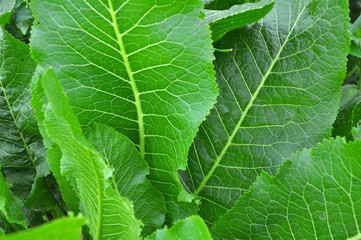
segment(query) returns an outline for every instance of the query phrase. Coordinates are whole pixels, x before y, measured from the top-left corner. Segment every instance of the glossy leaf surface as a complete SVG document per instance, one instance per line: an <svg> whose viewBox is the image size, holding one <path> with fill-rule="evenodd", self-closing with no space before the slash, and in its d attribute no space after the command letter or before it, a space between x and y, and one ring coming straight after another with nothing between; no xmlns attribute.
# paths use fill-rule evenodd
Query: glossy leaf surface
<svg viewBox="0 0 361 240"><path fill-rule="evenodd" d="M337 116L337 118L333 126L333 130L332 132L333 136L338 136L345 137L349 141L353 140L352 131L353 128L357 126L357 125L361 119L361 91L358 90L354 96L346 103L342 106L340 107L339 112Z"/></svg>
<svg viewBox="0 0 361 240"><path fill-rule="evenodd" d="M180 194L182 200L190 201L192 199L184 190L179 182L177 169L185 169L187 152L200 124L205 118L215 101L217 92L212 63L213 59L210 32L206 25L201 26L197 24L202 7L202 0L168 0L164 1L134 0L127 1L69 0L35 0L30 2L36 20L32 31L31 44L33 56L43 68L51 65L64 88L84 130L91 127L95 122L105 124L127 136L138 146L141 156L145 158L150 167L150 177L153 185L165 195L170 222L183 217L185 212L193 212L197 208L186 206L180 211L175 205Z"/></svg>
<svg viewBox="0 0 361 240"><path fill-rule="evenodd" d="M112 180L113 185L115 186L120 195L128 198L133 202L134 206L135 216L143 222L145 226L143 229L143 235L147 235L151 233L162 226L164 222L165 206L164 199L161 193L151 185L149 181L146 177L149 173L148 165L140 155L132 142L128 138L111 128L97 123L93 128L86 133L86 137L102 157L108 165L114 169Z"/></svg>
<svg viewBox="0 0 361 240"><path fill-rule="evenodd" d="M165 229L159 230L146 240L181 240L179 239L186 240L195 240L193 239L202 240L213 240L206 225L202 219L198 216L192 216L185 219L179 221L173 226L169 230Z"/></svg>
<svg viewBox="0 0 361 240"><path fill-rule="evenodd" d="M313 150L306 150L296 154L280 168L280 172L274 178L265 173L259 177L249 192L244 195L229 212L216 223L213 228L215 234L221 239L347 239L360 234L361 220L360 212L361 208L361 155L361 141L352 142L347 144L344 139L338 138L337 139L325 140Z"/></svg>
<svg viewBox="0 0 361 240"><path fill-rule="evenodd" d="M41 138L37 136L38 132L36 122L29 102L31 97L29 89L29 85L31 81L31 77L36 66L36 62L31 59L29 48L27 45L14 38L4 29L0 27L0 130L1 134L0 141L0 164L12 192L21 199L25 199L29 194L37 177L45 176L49 174L49 168L45 160L45 149L43 146Z"/></svg>
<svg viewBox="0 0 361 240"><path fill-rule="evenodd" d="M230 53L216 52L215 65L220 92L217 104L200 128L199 132L189 153L188 171L181 175L188 188L202 201L200 215L211 224L232 207L242 193L247 191L262 170L274 175L279 165L296 151L315 146L320 140L331 135L331 128L337 113L342 80L345 75L349 41L348 5L346 0L294 0L284 1L278 0L270 13L259 22L229 33L214 46L219 49L234 49Z"/></svg>
<svg viewBox="0 0 361 240"><path fill-rule="evenodd" d="M30 230L9 235L2 237L3 240L50 240L48 239L57 240L76 240L80 239L82 230L82 226L85 225L86 221L83 217L71 217L67 218L63 218Z"/></svg>
<svg viewBox="0 0 361 240"><path fill-rule="evenodd" d="M269 0L264 0L257 3L244 3L246 4L232 6L230 9L224 10L203 10L206 14L204 24L209 24L212 32L212 37L214 42L220 39L228 32L237 28L239 28L258 21L263 18L266 14L270 12L273 6L274 2Z"/></svg>
<svg viewBox="0 0 361 240"><path fill-rule="evenodd" d="M88 141L84 138L81 128L64 91L58 81L53 71L49 68L38 82L37 87L32 91L38 93L33 96L41 96L42 91L45 97L34 98L33 102L43 102L44 122L45 128L50 137L60 148L63 156L61 162L61 173L69 179L75 179L84 214L89 221L88 225L91 235L95 240L106 239L135 239L139 237L140 231L140 221L135 219L133 209L128 199L120 196L110 185L108 178L112 176L112 170L107 166L102 158Z"/></svg>

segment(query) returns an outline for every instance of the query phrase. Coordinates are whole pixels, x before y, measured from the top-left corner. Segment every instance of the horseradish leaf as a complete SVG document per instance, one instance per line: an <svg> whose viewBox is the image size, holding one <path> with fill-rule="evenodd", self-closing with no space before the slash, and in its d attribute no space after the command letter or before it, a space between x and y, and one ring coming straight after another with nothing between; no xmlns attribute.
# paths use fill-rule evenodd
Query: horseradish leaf
<svg viewBox="0 0 361 240"><path fill-rule="evenodd" d="M135 219L132 206L128 199L122 197L113 189L108 180L112 174L112 170L107 166L102 158L96 151L92 145L84 138L81 128L64 91L57 79L53 71L49 68L36 85L37 92L44 91L47 100L43 98L44 124L46 130L52 141L60 147L62 153L61 166L61 171L64 176L75 179L83 211L85 216L89 221L88 225L91 235L95 240L106 239L135 239L139 237L140 231L140 221Z"/></svg>
<svg viewBox="0 0 361 240"><path fill-rule="evenodd" d="M31 39L31 46L34 59L43 67L52 67L66 92L83 129L89 129L95 122L108 125L130 138L137 146L141 155L148 163L150 171L149 178L154 186L164 194L168 213L168 218L171 222L197 210L196 206L184 203L177 203L178 199L191 201L192 197L182 187L178 179L177 170L186 168L187 153L200 124L205 118L216 99L217 92L212 63L214 57L208 25L197 25L203 5L201 0L170 0L160 1L148 0L108 1L88 0L32 0L31 5L35 19Z"/></svg>
<svg viewBox="0 0 361 240"><path fill-rule="evenodd" d="M28 45L24 44L10 35L7 31L0 27L0 130L1 134L0 141L0 164L12 192L22 200L27 198L34 185L35 179L45 176L49 174L49 168L45 159L45 149L39 136L35 119L29 102L31 97L29 89L31 78L36 66L36 62L31 59Z"/></svg>
<svg viewBox="0 0 361 240"><path fill-rule="evenodd" d="M262 18L268 13L270 12L275 2L268 0L264 0L257 3L247 3L240 5L236 5L227 10L203 10L206 14L205 20L202 24L209 24L212 34L213 41L217 41L223 37L226 33L230 31L247 25L256 22Z"/></svg>
<svg viewBox="0 0 361 240"><path fill-rule="evenodd" d="M313 150L305 150L292 156L291 161L284 162L275 178L266 173L261 174L248 193L241 197L234 207L213 226L213 231L219 239L349 239L356 235L360 237L361 219L360 215L361 207L361 153L361 141L346 143L344 139L338 138L337 139L325 140Z"/></svg>
<svg viewBox="0 0 361 240"><path fill-rule="evenodd" d="M357 125L361 119L361 91L358 90L354 96L346 103L342 106L340 108L335 123L334 122L332 133L334 137L338 136L345 137L349 141L353 140L354 139L352 133L354 127L357 127Z"/></svg>
<svg viewBox="0 0 361 240"><path fill-rule="evenodd" d="M26 228L27 225L24 219L24 216L22 211L21 210L22 206L22 202L16 197L13 196L9 189L9 187L0 170L0 222L4 223L6 228L11 228L11 225L14 224L18 225L21 228ZM0 232L2 230L1 226L0 228ZM1 167L0 165L0 169L1 171ZM4 229L7 230L9 229Z"/></svg>
<svg viewBox="0 0 361 240"><path fill-rule="evenodd" d="M275 175L279 165L296 151L315 146L320 140L331 135L331 128L337 113L341 84L345 75L349 41L348 0L327 0L323 1L311 0L276 0L273 9L266 17L255 24L230 32L214 46L219 49L234 49L230 52L216 52L215 65L220 92L217 104L200 128L189 154L188 171L182 174L183 180L191 192L201 200L200 215L211 224L232 207L242 193L247 191L262 170Z"/></svg>
<svg viewBox="0 0 361 240"><path fill-rule="evenodd" d="M85 218L78 216L80 217L71 217L59 219L27 231L20 232L2 237L3 240L26 240L30 239L43 240L74 240L81 239L82 227L86 222Z"/></svg>
<svg viewBox="0 0 361 240"><path fill-rule="evenodd" d="M165 229L159 230L152 235L146 240L180 240L178 239L187 240L195 240L193 239L202 240L213 240L206 225L202 219L198 216L192 216L185 219L176 222L174 226L169 229Z"/></svg>
<svg viewBox="0 0 361 240"><path fill-rule="evenodd" d="M143 231L143 235L146 236L162 226L164 222L165 206L164 199L161 193L154 188L146 177L149 173L148 165L140 155L132 142L125 136L107 126L99 124L95 124L95 126L85 134L86 137L102 157L108 165L114 169L112 180L111 178L113 184L121 196L127 197L133 202L134 206L135 216L144 223Z"/></svg>

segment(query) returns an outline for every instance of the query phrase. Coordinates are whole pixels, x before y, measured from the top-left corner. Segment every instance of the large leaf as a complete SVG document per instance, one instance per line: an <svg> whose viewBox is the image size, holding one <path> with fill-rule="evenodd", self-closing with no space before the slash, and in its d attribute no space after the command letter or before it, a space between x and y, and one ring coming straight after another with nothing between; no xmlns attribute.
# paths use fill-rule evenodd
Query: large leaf
<svg viewBox="0 0 361 240"><path fill-rule="evenodd" d="M336 139L326 140L312 150L305 150L294 155L291 160L284 163L276 177L272 177L266 173L261 174L249 192L244 195L229 212L214 225L213 229L220 239L346 239L360 234L361 222L361 140L346 144L344 139L338 138Z"/></svg>
<svg viewBox="0 0 361 240"><path fill-rule="evenodd" d="M164 199L161 193L154 188L146 177L150 173L146 162L140 155L132 142L128 138L111 128L104 125L96 124L91 130L86 133L87 138L110 167L114 168L112 183L120 194L130 199L134 203L135 216L144 222L143 235L148 235L157 229L161 227L164 222L165 206Z"/></svg>
<svg viewBox="0 0 361 240"><path fill-rule="evenodd" d="M165 229L159 230L152 235L146 240L181 240L179 239L186 240L213 240L206 225L202 219L198 216L192 216L185 219L179 221L170 229Z"/></svg>
<svg viewBox="0 0 361 240"><path fill-rule="evenodd" d="M31 59L29 48L27 45L15 39L6 31L0 28L0 62L1 66L0 71L0 130L1 134L0 141L0 163L3 172L12 192L21 199L25 199L29 194L33 186L36 177L42 177L49 174L49 168L45 160L45 149L42 143L41 138L37 136L37 127L29 101L31 97L29 89L29 84L31 81L31 76L36 66L35 61Z"/></svg>
<svg viewBox="0 0 361 240"><path fill-rule="evenodd" d="M270 0L264 0L257 3L247 3L240 5L236 5L227 10L203 10L206 14L204 24L209 24L212 34L213 41L216 41L220 39L228 32L237 28L245 26L252 23L256 22L262 18L268 13L270 12L273 6L274 2Z"/></svg>
<svg viewBox="0 0 361 240"><path fill-rule="evenodd" d="M273 9L264 19L255 24L229 33L215 46L220 49L234 49L228 53L217 52L215 64L220 92L217 104L201 127L189 154L189 169L182 176L190 191L202 200L200 215L211 224L231 208L242 193L247 191L262 170L274 175L279 165L295 151L314 146L318 142L331 134L331 126L336 117L342 80L345 74L349 40L348 5L346 0L327 0L323 1L311 0L277 0Z"/></svg>
<svg viewBox="0 0 361 240"><path fill-rule="evenodd" d="M61 160L61 171L68 179L72 178L76 180L76 184L82 204L82 208L85 216L89 219L88 225L92 236L95 240L104 239L135 239L139 237L140 231L139 220L135 219L132 206L127 198L122 197L113 189L108 180L112 173L111 169L107 166L102 158L88 141L84 137L77 119L72 110L64 91L56 78L55 74L50 68L38 82L36 88L32 91L35 92L33 102L43 102L44 119L42 123L50 137L61 149L63 156ZM42 92L46 98L40 97Z"/></svg>
<svg viewBox="0 0 361 240"><path fill-rule="evenodd" d="M10 235L7 235L1 238L3 240L34 240L32 239L41 240L76 240L80 239L82 230L82 226L85 225L86 221L83 217L74 217L70 216L72 217L59 219L30 230Z"/></svg>
<svg viewBox="0 0 361 240"><path fill-rule="evenodd" d="M26 223L24 219L24 216L21 210L22 204L20 200L12 195L9 189L9 187L2 174L0 170L0 222L5 223L5 227L9 228L4 230L11 230L11 225L14 224L18 225L21 229L26 227ZM0 230L2 230L1 228L0 226ZM1 171L1 166L0 169Z"/></svg>
<svg viewBox="0 0 361 240"><path fill-rule="evenodd" d="M35 18L31 42L33 56L42 67L52 66L59 80L64 87L84 130L90 127L96 122L105 124L126 135L138 146L141 156L145 157L150 167L149 177L154 185L164 194L171 219L181 218L188 209L178 210L174 204L181 192L182 199L191 199L182 188L177 175L177 169L185 169L187 152L200 124L208 113L215 100L217 92L212 63L213 58L210 34L207 25L199 26L197 22L202 8L202 0L166 0L161 2L152 0L105 1L91 0L35 0L31 2Z"/></svg>

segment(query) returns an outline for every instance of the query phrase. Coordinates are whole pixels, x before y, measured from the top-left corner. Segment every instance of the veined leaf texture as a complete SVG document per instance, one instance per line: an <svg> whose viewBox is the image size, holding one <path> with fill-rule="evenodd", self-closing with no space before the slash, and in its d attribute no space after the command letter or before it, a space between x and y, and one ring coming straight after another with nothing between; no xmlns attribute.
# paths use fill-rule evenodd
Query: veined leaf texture
<svg viewBox="0 0 361 240"><path fill-rule="evenodd" d="M29 102L31 98L29 88L32 74L36 66L36 62L31 57L28 45L17 40L0 26L0 130L1 134L0 141L0 165L12 192L18 197L23 200L27 198L32 190L35 186L34 182L37 177L42 177L49 174L49 168L45 159L45 149L42 144L42 139L38 135L36 121Z"/></svg>
<svg viewBox="0 0 361 240"><path fill-rule="evenodd" d="M306 149L293 155L290 161L285 161L276 177L272 177L265 173L260 176L252 187L231 210L214 225L213 229L216 239L349 239L355 240L361 237L360 229L361 225L360 213L361 173L361 157L360 153L361 141L346 143L344 139L338 138L325 140L315 148L310 150Z"/></svg>
<svg viewBox="0 0 361 240"><path fill-rule="evenodd" d="M31 39L32 55L43 68L52 67L66 92L83 129L87 129L97 122L105 124L126 135L138 146L141 156L145 158L150 168L149 178L154 186L164 194L170 222L191 214L197 210L197 206L178 202L178 198L184 201L191 201L192 196L185 191L179 182L177 170L186 168L187 153L200 124L205 118L216 99L217 90L212 63L213 58L209 26L197 24L203 5L201 0L169 0L165 1L145 0L113 1L86 0L82 1L74 0L35 0L31 2L35 19Z"/></svg>
<svg viewBox="0 0 361 240"><path fill-rule="evenodd" d="M323 139L329 137L337 112L341 85L345 74L349 41L348 5L347 1L333 0L318 1L314 0L276 0L272 11L263 19L256 23L229 33L214 46L219 49L234 49L230 52L216 52L215 69L220 92L215 107L202 125L190 150L187 171L180 174L183 180L191 192L201 200L200 215L209 223L213 223L230 209L243 193L247 191L262 170L275 175L279 165L297 151L314 146Z"/></svg>

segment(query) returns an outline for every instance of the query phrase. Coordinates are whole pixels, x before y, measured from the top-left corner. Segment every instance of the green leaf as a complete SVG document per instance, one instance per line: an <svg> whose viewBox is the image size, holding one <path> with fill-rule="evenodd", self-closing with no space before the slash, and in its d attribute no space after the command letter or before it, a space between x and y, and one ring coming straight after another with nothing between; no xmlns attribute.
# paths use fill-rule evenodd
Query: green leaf
<svg viewBox="0 0 361 240"><path fill-rule="evenodd" d="M42 76L44 71L41 67L38 66L34 74L30 89L32 95L31 104L33 107L34 113L38 121L39 131L43 137L43 141L47 149L47 161L55 178L61 192L62 198L70 210L76 213L78 213L80 209L80 202L76 192L76 183L75 179L68 176L69 180L61 174L61 168L60 164L62 156L61 150L51 139L48 134L44 125L45 117L43 111L43 104L42 100L45 96L42 88L37 87L39 80Z"/></svg>
<svg viewBox="0 0 361 240"><path fill-rule="evenodd" d="M6 13L9 12L11 12L13 9L15 4L15 0L7 0L5 1L1 1L0 4L0 16L1 16Z"/></svg>
<svg viewBox="0 0 361 240"><path fill-rule="evenodd" d="M140 221L135 219L133 209L128 199L120 196L111 186L108 180L112 175L111 169L107 166L102 158L88 141L84 137L80 126L65 93L57 79L53 70L49 69L38 82L36 88L38 94L43 90L48 102L42 97L44 115L45 119L43 125L50 137L61 149L63 156L61 160L61 173L69 178L75 178L84 214L89 220L88 226L91 234L95 240L106 239L137 239L140 233Z"/></svg>
<svg viewBox="0 0 361 240"><path fill-rule="evenodd" d="M215 65L220 92L217 104L200 128L199 132L189 153L188 171L181 174L183 180L191 192L201 200L200 216L211 224L232 207L241 194L247 191L262 170L274 175L279 165L296 151L315 146L322 139L330 136L332 124L336 117L342 80L345 75L349 40L348 5L346 0L327 0L323 1L307 0L277 0L273 9L266 17L255 24L229 33L214 46L219 49L234 49L229 53L216 52Z"/></svg>
<svg viewBox="0 0 361 240"><path fill-rule="evenodd" d="M154 186L165 195L170 221L180 219L186 211L194 212L196 206L183 203L184 207L179 211L176 203L179 195L185 200L193 199L183 189L178 178L177 169L185 169L188 150L200 124L205 118L215 101L217 92L212 63L213 59L210 32L206 25L200 26L196 23L203 7L201 0L168 0L155 3L149 0L109 1L88 0L84 1L32 0L31 5L35 19L32 33L31 44L33 56L42 67L51 66L65 89L82 127L86 130L96 122L106 124L130 138L138 147L141 155L146 159L150 168L149 178Z"/></svg>
<svg viewBox="0 0 361 240"><path fill-rule="evenodd" d="M205 5L208 4L214 0L203 0L203 4Z"/></svg>
<svg viewBox="0 0 361 240"><path fill-rule="evenodd" d="M13 9L15 4L15 0L7 0L5 1L1 1L0 4L0 26L4 26L7 23L11 21L12 14L11 12Z"/></svg>
<svg viewBox="0 0 361 240"><path fill-rule="evenodd" d="M59 219L30 230L9 235L2 237L3 240L50 240L48 239L55 240L75 240L80 239L81 236L82 226L85 225L86 221L84 218L79 216L80 217L71 217Z"/></svg>
<svg viewBox="0 0 361 240"><path fill-rule="evenodd" d="M204 24L209 24L212 32L212 37L214 42L220 39L228 32L237 28L245 26L250 24L256 22L266 16L271 10L275 2L268 0L264 0L257 3L247 3L240 5L236 5L227 10L203 10L206 14Z"/></svg>
<svg viewBox="0 0 361 240"><path fill-rule="evenodd" d="M182 220L178 221L170 230L166 229L159 230L147 239L148 240L191 240L197 239L198 240L213 240L206 225L202 219L198 216L192 216Z"/></svg>
<svg viewBox="0 0 361 240"><path fill-rule="evenodd" d="M347 144L344 139L338 138L337 139L325 140L313 150L305 150L293 155L291 160L284 163L276 177L272 177L265 173L261 174L249 192L244 195L226 215L216 222L212 229L217 236L222 239L346 239L360 233L361 221L360 215L361 209L361 155L361 141L357 141Z"/></svg>
<svg viewBox="0 0 361 240"><path fill-rule="evenodd" d="M360 91L358 88L358 86L353 84L345 84L347 85L343 85L341 89L341 96L339 108L342 108L350 102Z"/></svg>
<svg viewBox="0 0 361 240"><path fill-rule="evenodd" d="M222 0L213 0L211 1L207 1L210 3L206 5L207 10L208 9L219 10L223 10L228 9L234 5L238 5L243 4L249 2L249 0L226 0L228 1Z"/></svg>
<svg viewBox="0 0 361 240"><path fill-rule="evenodd" d="M354 23L351 24L350 30L351 34L355 34L356 36L361 37L359 29L360 31L361 29L361 16L359 16Z"/></svg>
<svg viewBox="0 0 361 240"><path fill-rule="evenodd" d="M50 166L52 172L59 186L59 189L62 195L62 197L64 201L71 211L78 213L80 210L79 203L79 199L75 190L75 186L72 186L70 182L66 178L66 177L61 174L61 165L60 167L62 155L60 148L55 144L48 149L47 154L47 160ZM73 182L75 183L75 179Z"/></svg>
<svg viewBox="0 0 361 240"><path fill-rule="evenodd" d="M357 57L361 58L361 16L359 16L355 22L351 25L350 29L351 35L351 39L350 54Z"/></svg>
<svg viewBox="0 0 361 240"><path fill-rule="evenodd" d="M28 197L24 203L24 206L28 208L29 209L35 208L36 209L40 209L44 208L44 210L49 211L57 207L57 202L49 188L46 178L36 178L35 183L34 181L34 186Z"/></svg>
<svg viewBox="0 0 361 240"><path fill-rule="evenodd" d="M337 116L337 118L333 126L333 129L332 133L333 137L339 136L342 137L346 137L347 141L350 141L354 139L352 135L353 127L356 127L361 118L361 91L358 91L347 103L340 107L339 112Z"/></svg>
<svg viewBox="0 0 361 240"><path fill-rule="evenodd" d="M143 232L144 236L148 235L157 229L161 227L164 222L165 206L164 199L161 193L154 188L146 177L149 173L148 165L140 155L132 142L125 136L119 133L113 129L104 125L96 124L93 128L85 134L86 137L110 167L114 168L112 182L116 189L120 194L120 195L128 198L133 201L135 212L135 216L144 223Z"/></svg>
<svg viewBox="0 0 361 240"><path fill-rule="evenodd" d="M354 139L358 139L361 140L361 120L357 125L357 127L353 127L352 132L353 137Z"/></svg>
<svg viewBox="0 0 361 240"><path fill-rule="evenodd" d="M31 11L27 6L22 6L20 7L15 9L14 14L14 22L23 35L25 35L31 26L33 21L33 19Z"/></svg>
<svg viewBox="0 0 361 240"><path fill-rule="evenodd" d="M6 223L11 225L9 227L14 224L18 225L18 228L26 228L27 225L24 219L24 216L21 210L22 204L22 203L18 198L13 196L10 191L8 185L1 172L1 165L0 168L0 222ZM1 231L1 226L0 229Z"/></svg>
<svg viewBox="0 0 361 240"><path fill-rule="evenodd" d="M14 38L2 28L0 28L0 130L1 134L0 143L0 165L12 192L21 199L25 199L29 194L34 185L34 179L49 175L49 168L45 159L45 149L39 136L36 123L29 101L31 97L29 89L32 74L36 66L35 61L31 59L28 46Z"/></svg>

